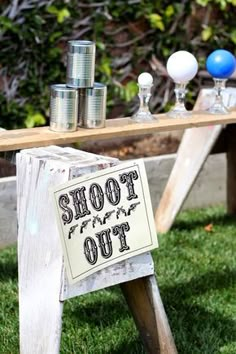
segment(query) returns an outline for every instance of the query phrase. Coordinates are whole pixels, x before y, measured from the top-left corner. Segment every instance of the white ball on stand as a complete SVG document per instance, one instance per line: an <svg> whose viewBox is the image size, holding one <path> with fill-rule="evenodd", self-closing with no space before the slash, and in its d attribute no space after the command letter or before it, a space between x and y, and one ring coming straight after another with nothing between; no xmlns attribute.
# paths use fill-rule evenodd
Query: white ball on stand
<svg viewBox="0 0 236 354"><path fill-rule="evenodd" d="M138 77L138 84L141 86L151 86L153 83L153 79L152 75L146 72L141 73Z"/></svg>
<svg viewBox="0 0 236 354"><path fill-rule="evenodd" d="M174 53L170 56L167 62L167 71L169 75L175 83L175 90L174 90L176 97L176 101L174 106L167 114L172 118L184 118L189 116L192 112L187 111L185 106L185 102L186 86L189 81L193 79L196 74L198 70L198 63L196 59L192 54L187 51L180 50Z"/></svg>
<svg viewBox="0 0 236 354"><path fill-rule="evenodd" d="M142 72L138 77L138 81L139 93L138 95L140 100L140 105L138 111L131 118L137 122L150 122L154 120L155 119L152 115L150 111L148 106L151 95L151 89L153 85L153 79L152 75L146 72Z"/></svg>
<svg viewBox="0 0 236 354"><path fill-rule="evenodd" d="M173 80L176 83L186 83L194 78L198 70L198 63L194 55L187 51L182 50L174 53L170 56L167 62L167 71L169 75Z"/></svg>

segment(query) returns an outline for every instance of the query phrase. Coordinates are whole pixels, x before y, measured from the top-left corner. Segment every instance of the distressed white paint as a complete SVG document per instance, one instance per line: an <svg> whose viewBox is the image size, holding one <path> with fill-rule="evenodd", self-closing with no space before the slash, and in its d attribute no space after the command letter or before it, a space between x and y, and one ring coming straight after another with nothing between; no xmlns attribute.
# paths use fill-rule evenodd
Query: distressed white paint
<svg viewBox="0 0 236 354"><path fill-rule="evenodd" d="M58 301L60 288L60 280L62 269L62 254L55 230L55 225L50 207L47 188L51 185L68 179L68 173L64 172L59 168L53 168L53 166L41 160L32 158L29 154L23 153L17 156L18 183L18 219L19 223L18 242L19 289L20 331L20 351L22 354L41 353L58 353L60 343L61 321L63 304ZM50 261L48 262L48 254L50 254ZM38 232L31 232L38 228Z"/></svg>
<svg viewBox="0 0 236 354"><path fill-rule="evenodd" d="M63 258L61 246L51 199L49 197L48 189L54 185L63 183L69 179L93 171L117 164L118 160L85 153L80 151L55 147L24 150L17 155L17 166L18 220L19 224L18 241L19 287L20 327L20 346L21 354L53 354L59 352L63 304L60 300L94 290L119 283L125 281L153 274L153 265L151 256L148 254L126 261L122 264L115 265L101 272L97 277L93 276L88 281L84 280L83 284L71 287L67 285L63 263Z"/></svg>
<svg viewBox="0 0 236 354"><path fill-rule="evenodd" d="M60 299L63 300L79 295L85 294L100 289L108 287L113 285L122 283L149 275L154 274L154 267L152 259L149 252L144 254L133 257L125 261L120 262L105 269L104 269L73 285L69 285L67 280L64 275L62 286Z"/></svg>

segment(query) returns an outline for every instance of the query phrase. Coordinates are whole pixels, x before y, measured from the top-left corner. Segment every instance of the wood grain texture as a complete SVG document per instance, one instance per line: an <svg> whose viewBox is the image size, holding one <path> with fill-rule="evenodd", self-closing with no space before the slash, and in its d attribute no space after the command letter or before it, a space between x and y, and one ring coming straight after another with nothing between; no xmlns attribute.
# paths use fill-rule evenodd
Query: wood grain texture
<svg viewBox="0 0 236 354"><path fill-rule="evenodd" d="M125 282L139 278L154 274L154 266L151 254L149 252L136 256L108 267L91 275L85 279L73 285L69 284L66 277L63 277L62 287L61 288L60 300L65 300L73 297L91 292Z"/></svg>
<svg viewBox="0 0 236 354"><path fill-rule="evenodd" d="M83 284L71 287L68 284L64 267L62 250L51 198L48 192L49 188L74 178L118 163L117 159L100 156L68 148L60 148L53 145L46 148L36 148L22 151L17 156L17 203L19 230L18 235L19 292L20 322L20 354L59 354L63 305L63 299L119 283L122 279L127 280L146 275L153 274L154 270L151 254L147 253L143 256L133 258L108 268L99 274L97 278L95 276L83 281Z"/></svg>
<svg viewBox="0 0 236 354"><path fill-rule="evenodd" d="M146 350L148 354L176 354L177 352L170 328L168 321L160 295L156 279L154 275L152 276L146 277L125 283L121 284L121 289L123 293L140 332Z"/></svg>
<svg viewBox="0 0 236 354"><path fill-rule="evenodd" d="M164 114L155 115L157 121L148 123L136 123L130 118L123 118L108 120L105 128L99 129L84 129L80 128L75 132L61 133L50 131L48 127L43 127L27 129L22 129L0 132L0 151L8 151L33 147L47 146L53 144L66 144L81 141L79 142L86 141L130 136L148 134L155 132L171 131L211 125L236 123L236 111L232 111L229 115L210 115L203 113L197 113L191 116L190 118L178 119L169 118Z"/></svg>
<svg viewBox="0 0 236 354"><path fill-rule="evenodd" d="M177 153L177 157L161 199L155 215L156 228L158 232L163 233L167 232L171 227L176 217L189 193L207 158L220 135L223 129L223 125L210 125L206 127L194 128L186 130L183 136ZM203 89L200 93L194 109L197 110L203 110L208 108L212 103L214 98L214 94L211 89ZM224 92L224 103L229 107L232 105L236 106L236 89L232 88Z"/></svg>
<svg viewBox="0 0 236 354"><path fill-rule="evenodd" d="M17 163L18 175L17 182L18 204L18 221L19 225L18 238L18 258L19 280L19 304L20 326L20 353L25 354L39 353L51 354L58 353L60 345L61 322L63 303L59 301L59 296L61 283L62 261L62 252L56 231L56 225L53 219L53 211L49 204L48 188L55 183L60 183L65 182L68 178L68 171L62 172L61 168L56 168L45 161L34 158L28 154L22 153L17 156Z"/></svg>
<svg viewBox="0 0 236 354"><path fill-rule="evenodd" d="M220 134L222 129L222 125L220 125L210 127L197 129L197 128L192 129L185 132L178 150L176 161L170 175L155 215L156 228L158 232L163 233L167 232L171 227L186 198L190 191L197 177L215 142Z"/></svg>

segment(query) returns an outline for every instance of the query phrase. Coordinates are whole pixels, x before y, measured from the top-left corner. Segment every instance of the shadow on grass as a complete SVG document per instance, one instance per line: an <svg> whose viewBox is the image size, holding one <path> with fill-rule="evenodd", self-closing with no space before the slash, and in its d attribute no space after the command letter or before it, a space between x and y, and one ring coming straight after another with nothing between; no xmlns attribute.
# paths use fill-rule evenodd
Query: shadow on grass
<svg viewBox="0 0 236 354"><path fill-rule="evenodd" d="M222 346L228 345L232 342L236 341L236 323L232 320L227 318L216 310L207 310L208 298L206 304L200 305L195 303L193 298L206 293L212 290L220 290L229 288L236 282L236 271L228 269L221 272L209 272L199 277L193 277L191 280L174 285L170 287L162 287L161 292L162 298L173 333L179 354L211 354L219 353ZM108 298L104 301L102 297L91 303L80 305L79 302L70 314L78 326L89 321L90 328L97 327L105 328L113 325L123 319L127 319L130 314L119 287L115 287L108 290L117 297L114 298ZM115 350L110 350L108 354L143 354L144 350L140 340L141 339L133 340L127 343L127 338L117 346Z"/></svg>
<svg viewBox="0 0 236 354"><path fill-rule="evenodd" d="M119 347L115 350L112 350L108 353L106 354L146 354L145 350L141 342L141 340L135 340L128 343L126 342L121 343Z"/></svg>
<svg viewBox="0 0 236 354"><path fill-rule="evenodd" d="M191 296L201 295L211 290L217 290L226 289L232 286L236 283L236 270L227 268L221 272L214 271L208 272L199 277L194 277L190 280L185 282L179 283L174 283L174 285L170 287L162 287L161 292L163 295L163 297L169 301L173 301L176 297L176 296L182 300L188 299Z"/></svg>
<svg viewBox="0 0 236 354"><path fill-rule="evenodd" d="M102 325L103 328L109 327L116 322L128 317L128 308L122 295L120 291L120 296L116 298L109 298L103 299L102 295L93 302L84 303L80 303L79 299L78 297L78 302L75 307L71 310L68 305L67 311L73 319L79 325L89 322L90 327L94 327ZM108 292L114 292L111 287Z"/></svg>
<svg viewBox="0 0 236 354"><path fill-rule="evenodd" d="M162 287L161 292L162 297L171 326L174 330L174 334L179 354L180 353L186 354L190 353L195 354L212 354L219 353L221 347L236 341L236 322L227 318L215 310L210 311L206 310L207 306L195 304L193 298L213 290L220 290L230 288L236 281L236 271L232 270L226 270L223 272L209 272L200 277L194 277L189 281L176 284L170 287ZM210 301L207 298L206 302Z"/></svg>
<svg viewBox="0 0 236 354"><path fill-rule="evenodd" d="M0 281L15 280L17 280L18 276L18 269L16 252L14 249L10 249L4 252L4 257L0 257ZM1 253L1 249L0 251Z"/></svg>
<svg viewBox="0 0 236 354"><path fill-rule="evenodd" d="M185 303L180 302L176 303L170 302L172 303L165 302L165 306L168 318L179 354L206 354L227 353L220 350L224 345L228 345L236 341L235 330L235 322L219 314L206 311L203 307L196 305L188 305Z"/></svg>
<svg viewBox="0 0 236 354"><path fill-rule="evenodd" d="M217 213L219 214L204 213L204 211L197 212L197 214L196 215L194 210L190 211L189 211L187 219L185 219L185 215L184 211L183 213L175 222L173 226L173 231L181 231L185 230L187 231L195 229L193 228L201 227L207 224L211 223L215 225L220 225L229 226L236 225L236 221L235 216L231 216L226 214L222 214L222 212ZM188 216L192 213L192 217Z"/></svg>

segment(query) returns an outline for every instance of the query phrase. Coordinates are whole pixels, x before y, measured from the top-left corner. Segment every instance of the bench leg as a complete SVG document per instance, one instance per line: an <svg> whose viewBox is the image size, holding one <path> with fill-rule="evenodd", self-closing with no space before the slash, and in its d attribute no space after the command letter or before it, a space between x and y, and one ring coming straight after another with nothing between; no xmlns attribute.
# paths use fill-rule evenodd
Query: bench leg
<svg viewBox="0 0 236 354"><path fill-rule="evenodd" d="M195 181L200 172L202 167L220 134L223 128L222 126L218 125L216 126L187 129L183 136L177 155L176 160L157 209L155 217L157 232L162 233L169 231Z"/></svg>
<svg viewBox="0 0 236 354"><path fill-rule="evenodd" d="M62 180L61 174L55 169L53 170L49 165L22 153L17 158L18 173L17 178L18 214L18 258L19 280L19 300L20 354L59 354L61 331L63 303L59 301L62 281L63 260L61 247L56 227L56 223L50 197L47 189L55 183L60 183Z"/></svg>
<svg viewBox="0 0 236 354"><path fill-rule="evenodd" d="M124 283L120 285L123 293L133 316L138 329L142 338L146 350L148 354L176 354L177 352L166 314L164 308L160 295L156 279L154 275L153 275Z"/></svg>
<svg viewBox="0 0 236 354"><path fill-rule="evenodd" d="M62 319L63 302L59 302L59 287L55 278L58 274L60 279L60 275L53 269L48 269L47 274L39 273L34 275L28 264L22 265L19 270L19 301L20 323L20 354L58 354L60 349L60 343ZM29 282L29 278L34 277L33 281Z"/></svg>

